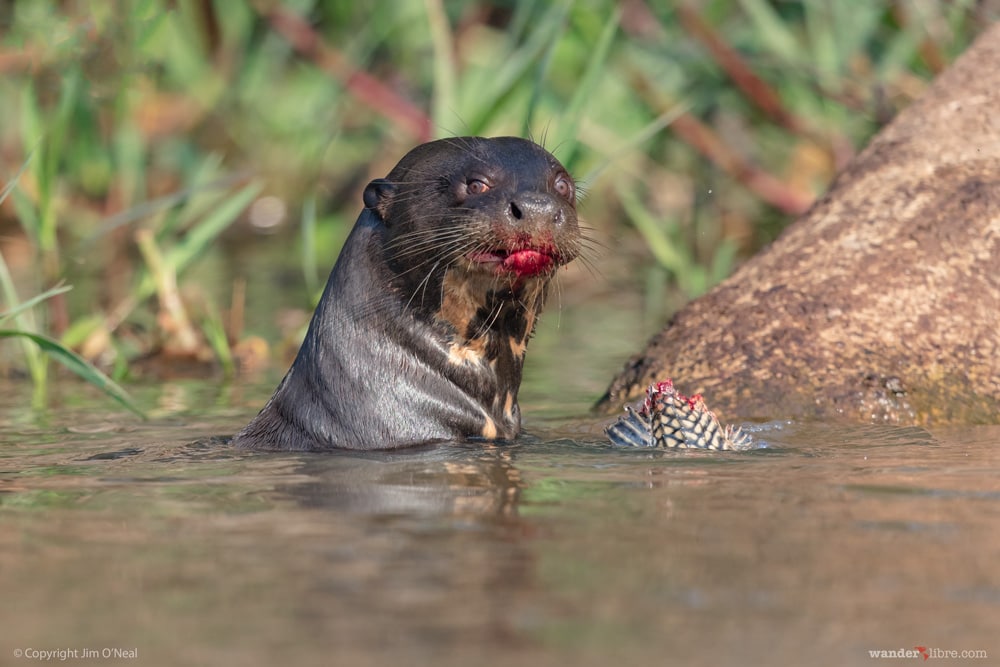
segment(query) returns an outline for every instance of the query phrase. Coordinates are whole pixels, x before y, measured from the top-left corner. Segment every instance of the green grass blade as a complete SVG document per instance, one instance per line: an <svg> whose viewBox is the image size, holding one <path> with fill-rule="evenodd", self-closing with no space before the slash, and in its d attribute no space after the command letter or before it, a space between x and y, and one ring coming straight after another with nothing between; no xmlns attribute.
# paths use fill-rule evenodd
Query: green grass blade
<svg viewBox="0 0 1000 667"><path fill-rule="evenodd" d="M13 194L15 211L20 224L29 238L34 238L37 228L36 216L34 207L23 192L16 189L18 183L33 161L37 149L37 145L30 151L18 171L0 192L0 204L3 204L7 197Z"/></svg>
<svg viewBox="0 0 1000 667"><path fill-rule="evenodd" d="M31 308L35 305L53 296L70 291L73 287L70 285L58 285L6 311L0 312L0 322L18 315L18 314Z"/></svg>
<svg viewBox="0 0 1000 667"><path fill-rule="evenodd" d="M134 403L125 390L91 364L74 352L52 339L42 335L25 331L13 330L0 330L0 337L17 337L31 341L50 357L61 363L80 377L103 391L112 398L141 418L146 419L145 413Z"/></svg>
<svg viewBox="0 0 1000 667"><path fill-rule="evenodd" d="M668 109L655 119L643 127L631 137L624 139L622 143L615 146L614 152L610 153L579 180L583 184L590 186L601 176L603 172L617 160L627 156L664 129L690 109L689 102L679 103Z"/></svg>
<svg viewBox="0 0 1000 667"><path fill-rule="evenodd" d="M33 148L28 154L25 160L18 171L14 176L4 187L2 191L0 191L0 205L4 202L6 198L14 189L17 185L21 177L28 168L32 160L35 151Z"/></svg>
<svg viewBox="0 0 1000 667"><path fill-rule="evenodd" d="M84 248L101 239L111 232L120 227L130 225L142 219L159 214L173 207L181 205L198 194L222 190L230 187L239 182L246 180L247 172L240 172L217 178L209 182L192 187L185 188L135 205L104 220L95 231L84 237L82 244Z"/></svg>
<svg viewBox="0 0 1000 667"><path fill-rule="evenodd" d="M224 372L225 378L232 378L235 374L236 367L228 337L220 314L214 304L210 300L206 305L206 312L201 324L201 328L206 340L213 351Z"/></svg>
<svg viewBox="0 0 1000 667"><path fill-rule="evenodd" d="M617 190L628 218L644 238L651 252L659 264L672 274L678 285L688 298L695 298L706 291L710 280L705 267L698 263L683 243L676 243L677 229L675 224L663 225L644 205L635 191L619 185Z"/></svg>
<svg viewBox="0 0 1000 667"><path fill-rule="evenodd" d="M550 68L554 53L560 40L553 40L541 57L535 71L534 81L530 89L530 94L521 129L521 137L531 137L534 118L536 110L540 107L545 89L546 78ZM543 138L539 143L545 143Z"/></svg>
<svg viewBox="0 0 1000 667"><path fill-rule="evenodd" d="M535 27L528 36L524 44L513 50L507 59L493 71L489 72L488 78L473 84L482 84L475 91L473 106L465 116L469 119L468 128L470 133L477 134L484 132L495 116L507 110L502 101L509 96L528 70L535 67L541 54L554 41L558 40L564 29L566 16L572 3L565 0L551 6L545 14L539 18Z"/></svg>
<svg viewBox="0 0 1000 667"><path fill-rule="evenodd" d="M256 182L252 182L217 206L207 217L190 230L184 239L166 253L166 259L179 276L196 258L210 247L215 238L234 221L237 217L261 191L263 184ZM148 273L142 278L135 295L138 300L147 298L155 292L155 278Z"/></svg>
<svg viewBox="0 0 1000 667"><path fill-rule="evenodd" d="M262 190L263 184L256 182L252 182L220 204L185 236L183 241L176 246L170 254L170 259L178 274L211 245L215 238L231 224Z"/></svg>
<svg viewBox="0 0 1000 667"><path fill-rule="evenodd" d="M806 59L807 55L799 43L795 35L781 18L777 11L765 0L739 0L753 25L755 33L760 36L760 45L775 54L786 63L798 64Z"/></svg>
<svg viewBox="0 0 1000 667"><path fill-rule="evenodd" d="M452 114L456 108L456 66L454 60L454 45L446 12L442 0L424 0L425 13L430 29L431 42L433 49L433 76L432 119L437 128L441 128L446 120L446 116Z"/></svg>
<svg viewBox="0 0 1000 667"><path fill-rule="evenodd" d="M690 268L690 263L672 244L657 220L645 207L634 190L619 187L618 193L628 218L643 236L652 254L660 264L678 276L684 276Z"/></svg>
<svg viewBox="0 0 1000 667"><path fill-rule="evenodd" d="M309 294L314 293L319 287L318 271L316 257L316 225L317 221L316 210L316 195L311 195L303 201L302 212L301 229L302 251L301 261L305 284Z"/></svg>
<svg viewBox="0 0 1000 667"><path fill-rule="evenodd" d="M583 76L576 88L566 110L561 116L552 145L557 152L557 157L565 164L572 164L580 122L589 103L600 94L598 90L603 77L607 72L606 66L613 41L618 30L621 11L616 9L605 25L595 46Z"/></svg>
<svg viewBox="0 0 1000 667"><path fill-rule="evenodd" d="M0 254L0 290L19 328L28 331L34 330L36 326L33 314L30 309L19 308L20 301L11 274L1 252ZM43 394L46 375L46 367L45 360L36 347L22 339L22 345L29 372L35 385L35 398L37 403Z"/></svg>

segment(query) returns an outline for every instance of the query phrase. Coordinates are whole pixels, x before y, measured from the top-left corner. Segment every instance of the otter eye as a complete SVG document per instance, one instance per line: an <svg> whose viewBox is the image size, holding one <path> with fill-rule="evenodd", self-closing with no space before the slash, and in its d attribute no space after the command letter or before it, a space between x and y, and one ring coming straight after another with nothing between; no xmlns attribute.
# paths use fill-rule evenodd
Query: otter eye
<svg viewBox="0 0 1000 667"><path fill-rule="evenodd" d="M556 179L554 186L557 193L567 199L572 201L574 194L574 185L570 177L566 173L561 173Z"/></svg>
<svg viewBox="0 0 1000 667"><path fill-rule="evenodd" d="M478 179L469 179L466 184L466 189L469 194L477 195L482 194L490 190L490 185L482 180Z"/></svg>

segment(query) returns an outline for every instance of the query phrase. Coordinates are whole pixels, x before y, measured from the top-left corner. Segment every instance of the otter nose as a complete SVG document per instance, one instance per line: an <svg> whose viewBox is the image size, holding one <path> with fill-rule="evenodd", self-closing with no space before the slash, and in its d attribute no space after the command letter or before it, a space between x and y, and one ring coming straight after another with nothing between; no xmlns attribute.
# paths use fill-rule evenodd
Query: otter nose
<svg viewBox="0 0 1000 667"><path fill-rule="evenodd" d="M563 214L561 208L551 196L540 193L521 193L509 203L509 215L516 224L561 224L563 220Z"/></svg>

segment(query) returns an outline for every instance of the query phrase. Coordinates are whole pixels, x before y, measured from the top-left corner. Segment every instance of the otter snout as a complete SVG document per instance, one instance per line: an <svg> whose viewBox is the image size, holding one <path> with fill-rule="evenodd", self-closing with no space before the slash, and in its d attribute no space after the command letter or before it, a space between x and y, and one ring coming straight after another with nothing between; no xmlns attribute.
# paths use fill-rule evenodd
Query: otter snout
<svg viewBox="0 0 1000 667"><path fill-rule="evenodd" d="M562 205L550 195L543 193L530 192L528 193L521 193L510 202L507 213L510 222L516 226L542 227L546 225L562 226L566 218Z"/></svg>

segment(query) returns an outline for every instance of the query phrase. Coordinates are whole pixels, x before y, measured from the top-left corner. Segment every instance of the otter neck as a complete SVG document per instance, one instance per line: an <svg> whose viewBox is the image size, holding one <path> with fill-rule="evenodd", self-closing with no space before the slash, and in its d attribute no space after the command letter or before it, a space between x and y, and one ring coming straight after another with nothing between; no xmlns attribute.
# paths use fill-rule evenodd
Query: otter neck
<svg viewBox="0 0 1000 667"><path fill-rule="evenodd" d="M533 331L537 317L544 304L548 280L543 278L534 278L512 285L497 277L478 271L452 267L445 272L442 280L440 305L434 315L436 320L446 325L453 334L453 346L465 348L464 355L482 350L484 362L493 362L504 352L509 352L515 361L523 360L528 339Z"/></svg>
<svg viewBox="0 0 1000 667"><path fill-rule="evenodd" d="M520 429L520 412L517 399L527 345L544 302L548 279L533 278L513 287L494 276L478 271L452 267L443 275L440 306L434 314L435 327L444 332L444 351L451 376L480 401L486 421L481 435L488 439L515 437Z"/></svg>

